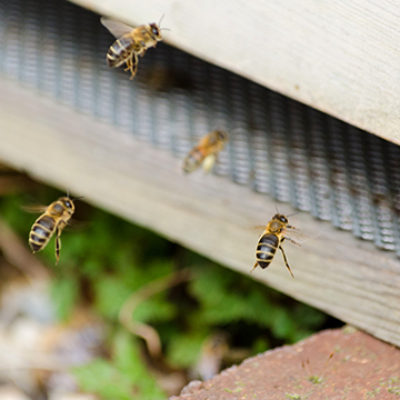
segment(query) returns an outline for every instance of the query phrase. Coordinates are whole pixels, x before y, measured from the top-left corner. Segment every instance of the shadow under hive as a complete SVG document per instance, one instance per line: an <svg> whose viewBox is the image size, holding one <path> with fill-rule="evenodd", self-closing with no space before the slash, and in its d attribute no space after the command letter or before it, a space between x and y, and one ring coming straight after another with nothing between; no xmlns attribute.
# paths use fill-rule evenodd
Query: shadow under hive
<svg viewBox="0 0 400 400"><path fill-rule="evenodd" d="M314 217L331 222L335 227L351 231L356 237L372 241L381 249L394 251L400 256L400 148L392 144L235 75L161 43L140 60L138 73L134 81L129 81L129 74L108 68L105 63L105 55L114 38L100 25L99 16L64 1L18 0L11 1L0 0L0 72L5 76L15 79L47 96L127 131L138 138L171 152L178 158L183 158L197 140L207 132L216 128L227 129L231 138L226 150L221 154L214 173L225 176L258 192L268 194L278 201L287 202L297 209L311 213ZM265 221L272 216L265 214Z"/></svg>

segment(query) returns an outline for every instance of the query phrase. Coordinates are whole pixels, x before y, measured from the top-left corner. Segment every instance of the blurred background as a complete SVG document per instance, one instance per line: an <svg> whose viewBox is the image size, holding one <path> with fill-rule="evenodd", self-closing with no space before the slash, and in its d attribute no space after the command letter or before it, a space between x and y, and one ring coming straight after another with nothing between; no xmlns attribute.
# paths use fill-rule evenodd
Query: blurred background
<svg viewBox="0 0 400 400"><path fill-rule="evenodd" d="M6 400L33 399L90 399L92 393L103 399L166 399L169 395L177 394L190 379L208 379L220 370L249 356L285 344L293 343L321 329L341 325L338 321L312 308L287 297L247 277L227 269L150 232L86 204L84 199L76 201L76 213L71 224L63 233L60 264L55 265L54 237L42 253L32 255L28 246L28 234L36 216L25 211L26 205L47 204L66 194L32 180L27 176L2 165L0 177L0 263L1 285L0 334L0 398Z"/></svg>

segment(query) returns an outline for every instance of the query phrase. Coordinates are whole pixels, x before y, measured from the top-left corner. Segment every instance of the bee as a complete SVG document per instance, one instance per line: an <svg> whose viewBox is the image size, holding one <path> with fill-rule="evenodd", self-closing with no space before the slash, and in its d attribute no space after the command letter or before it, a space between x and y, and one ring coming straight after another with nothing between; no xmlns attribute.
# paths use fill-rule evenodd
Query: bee
<svg viewBox="0 0 400 400"><path fill-rule="evenodd" d="M253 267L253 271L258 265L263 269L267 268L271 262L278 248L280 249L286 266L293 279L294 276L289 265L287 258L281 244L286 239L287 239L295 243L297 243L292 239L284 235L287 229L296 229L288 223L288 219L285 215L276 213L268 223L258 242L256 253L256 262Z"/></svg>
<svg viewBox="0 0 400 400"><path fill-rule="evenodd" d="M51 203L48 207L44 207L44 213L36 219L29 234L29 245L33 253L35 253L45 248L50 239L56 231L56 246L55 250L56 254L56 264L58 263L60 254L61 243L60 238L62 231L68 223L72 216L75 210L75 206L73 200L68 196L66 197L62 197Z"/></svg>
<svg viewBox="0 0 400 400"><path fill-rule="evenodd" d="M183 170L185 173L189 173L195 170L202 164L203 168L206 172L210 171L214 165L217 159L218 154L223 148L228 139L228 135L226 132L219 130L215 130L202 137L198 143L189 153L185 158L183 162Z"/></svg>
<svg viewBox="0 0 400 400"><path fill-rule="evenodd" d="M143 56L150 47L155 47L157 43L162 40L159 26L155 23L151 23L146 25L142 25L134 28L117 21L101 17L101 22L117 39L109 48L106 57L107 63L109 67L119 67L124 64L126 64L125 72L126 71L130 70L131 74L130 80L134 78L136 74L138 65L138 56Z"/></svg>

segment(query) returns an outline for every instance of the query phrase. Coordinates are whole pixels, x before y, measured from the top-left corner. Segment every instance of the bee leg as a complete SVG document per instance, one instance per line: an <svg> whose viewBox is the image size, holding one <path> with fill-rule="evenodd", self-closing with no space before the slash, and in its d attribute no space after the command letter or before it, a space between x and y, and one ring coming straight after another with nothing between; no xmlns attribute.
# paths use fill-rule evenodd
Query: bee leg
<svg viewBox="0 0 400 400"><path fill-rule="evenodd" d="M203 161L203 165L202 163L203 169L206 173L209 173L214 166L216 161L216 155L214 154L209 154Z"/></svg>
<svg viewBox="0 0 400 400"><path fill-rule="evenodd" d="M284 237L284 239L286 239L292 243L293 244L301 247L301 244L293 239L289 237ZM282 240L283 242L283 239Z"/></svg>
<svg viewBox="0 0 400 400"><path fill-rule="evenodd" d="M145 55L146 51L147 50L143 50L143 51L139 53L140 57L143 57Z"/></svg>
<svg viewBox="0 0 400 400"><path fill-rule="evenodd" d="M56 244L56 265L58 264L60 256L61 241L60 239L61 233L61 229L57 229Z"/></svg>
<svg viewBox="0 0 400 400"><path fill-rule="evenodd" d="M250 273L252 273L254 269L258 266L258 262L255 262L254 266L253 267L250 271Z"/></svg>
<svg viewBox="0 0 400 400"><path fill-rule="evenodd" d="M137 71L138 59L137 55L134 53L133 52L130 61L130 67L131 75L130 80L132 80L135 76Z"/></svg>
<svg viewBox="0 0 400 400"><path fill-rule="evenodd" d="M127 59L125 63L126 64L126 68L125 66L124 71L128 71L131 69L132 61L133 52L132 55Z"/></svg>
<svg viewBox="0 0 400 400"><path fill-rule="evenodd" d="M292 277L293 279L294 277L294 276L288 263L288 261L285 253L282 247L280 245L279 248L281 250L284 261L286 266L290 273Z"/></svg>
<svg viewBox="0 0 400 400"><path fill-rule="evenodd" d="M125 66L124 71L126 71L130 70L131 66L131 61L129 58L126 62L126 68Z"/></svg>

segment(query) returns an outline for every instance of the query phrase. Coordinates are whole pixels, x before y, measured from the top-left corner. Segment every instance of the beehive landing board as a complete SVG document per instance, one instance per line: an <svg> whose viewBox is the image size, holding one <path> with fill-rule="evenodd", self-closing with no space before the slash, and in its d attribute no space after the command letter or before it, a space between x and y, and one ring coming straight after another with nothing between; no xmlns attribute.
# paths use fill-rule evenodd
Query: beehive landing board
<svg viewBox="0 0 400 400"><path fill-rule="evenodd" d="M80 194L97 204L161 233L244 273L248 273L253 263L256 244L260 232L250 228L265 223L274 213L277 205L282 212L291 212L292 207L278 203L285 202L304 212L294 216L290 221L300 228L306 238L301 247L285 246L296 277L293 281L282 264L280 254L268 270L254 272L254 276L295 297L321 308L390 342L400 344L400 264L395 255L399 253L400 167L399 148L220 69L162 44L150 50L140 62L138 76L132 83L125 72L108 69L105 65L105 53L113 38L101 27L97 16L63 1L46 2L17 0L11 3L0 2L0 35L3 39L0 48L1 95L0 102L0 157L13 165L25 169L45 181ZM181 159L201 135L217 127L227 129L231 135L231 142L221 156L215 175L194 174L184 177L180 169Z"/></svg>
<svg viewBox="0 0 400 400"><path fill-rule="evenodd" d="M397 2L386 0L354 0L350 1L334 0L325 1L305 0L278 1L274 0L181 0L71 0L76 3L105 15L109 15L135 25L158 20L164 15L161 25L171 30L163 32L168 42L190 53L328 113L356 126L369 131L400 144L400 82L399 78L400 52L400 16Z"/></svg>

